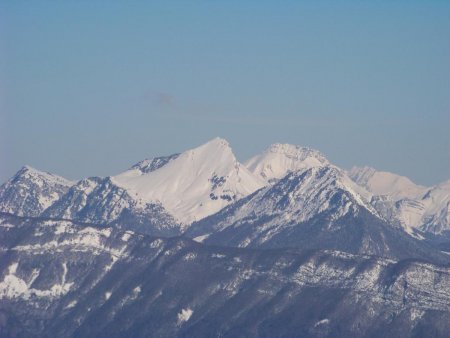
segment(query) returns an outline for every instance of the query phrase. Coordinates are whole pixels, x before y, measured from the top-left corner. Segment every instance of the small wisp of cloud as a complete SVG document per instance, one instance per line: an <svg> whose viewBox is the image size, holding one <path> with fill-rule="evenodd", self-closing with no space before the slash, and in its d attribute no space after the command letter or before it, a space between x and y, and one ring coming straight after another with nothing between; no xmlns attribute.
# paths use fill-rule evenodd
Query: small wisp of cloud
<svg viewBox="0 0 450 338"><path fill-rule="evenodd" d="M160 107L171 107L174 105L175 101L174 96L171 94L165 91L157 91L149 90L143 94L143 99L147 100Z"/></svg>

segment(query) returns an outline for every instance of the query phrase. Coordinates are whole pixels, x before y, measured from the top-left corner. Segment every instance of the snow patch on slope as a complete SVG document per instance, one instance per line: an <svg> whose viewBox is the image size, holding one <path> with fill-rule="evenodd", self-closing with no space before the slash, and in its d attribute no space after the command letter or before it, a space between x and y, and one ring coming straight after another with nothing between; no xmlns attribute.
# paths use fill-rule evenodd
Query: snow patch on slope
<svg viewBox="0 0 450 338"><path fill-rule="evenodd" d="M7 298L5 299L19 298L28 299L32 297L47 297L52 298L59 297L68 293L74 283L66 283L66 278L68 270L65 262L63 265L63 274L61 278L61 283L52 285L49 289L45 290L37 289L31 287L32 284L37 277L39 273L38 271L34 271L29 281L27 282L23 279L17 276L18 263L14 263L8 267L8 273L0 284L0 299Z"/></svg>
<svg viewBox="0 0 450 338"><path fill-rule="evenodd" d="M180 325L189 320L193 313L193 312L194 311L189 308L185 309L182 309L180 313L177 316L177 325Z"/></svg>

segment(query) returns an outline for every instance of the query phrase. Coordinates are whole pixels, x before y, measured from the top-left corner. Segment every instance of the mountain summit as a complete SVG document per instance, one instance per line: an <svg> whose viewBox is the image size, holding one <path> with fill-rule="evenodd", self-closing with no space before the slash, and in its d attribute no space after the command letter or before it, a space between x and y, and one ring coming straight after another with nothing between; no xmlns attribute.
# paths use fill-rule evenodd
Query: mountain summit
<svg viewBox="0 0 450 338"><path fill-rule="evenodd" d="M60 176L35 169L29 166L24 166L9 180L0 187L0 211L15 214L19 216L38 216L47 208L61 197L74 183Z"/></svg>
<svg viewBox="0 0 450 338"><path fill-rule="evenodd" d="M413 229L419 229L423 231L438 234L450 230L450 180L432 187L424 187L416 184L406 177L388 172L380 171L370 167L353 167L348 174L356 183L369 191L374 195L373 204L390 222L398 222L409 232Z"/></svg>
<svg viewBox="0 0 450 338"><path fill-rule="evenodd" d="M205 217L220 210L227 205L257 190L265 185L264 181L256 177L244 166L238 162L226 140L220 138L216 138L198 147L185 151L164 165L153 171L138 176L132 175L128 172L112 177L114 183L146 201L153 202L158 201L182 223L187 224Z"/></svg>
<svg viewBox="0 0 450 338"><path fill-rule="evenodd" d="M328 161L319 151L305 147L288 144L281 144L277 143L272 145L265 151L261 154L254 156L245 163L246 167L254 174L267 182L271 183L283 177L290 172L306 168L319 167L330 164Z"/></svg>
<svg viewBox="0 0 450 338"><path fill-rule="evenodd" d="M412 233L408 235L402 230L393 226L380 217L377 212L355 188L357 187L345 173L334 166L315 167L292 172L276 182L225 208L218 213L193 224L185 234L199 242L211 245L263 248L283 248L337 250L349 253L380 256L395 259L417 258L444 263L448 262L448 256L419 239L419 235Z"/></svg>
<svg viewBox="0 0 450 338"><path fill-rule="evenodd" d="M353 167L349 172L349 176L358 184L364 187L368 190L377 195L387 195L396 201L405 198L416 198L424 194L427 188L416 184L406 177L383 171L378 171L373 168L365 166L366 167Z"/></svg>
<svg viewBox="0 0 450 338"><path fill-rule="evenodd" d="M345 184L358 194L390 224L403 227L408 233L415 234L417 230L441 236L450 234L450 190L447 182L429 188L417 185L407 178L391 173L379 171L369 167L354 168L346 172L331 164L322 153L314 149L288 144L275 143L262 153L251 158L244 165L238 162L228 142L220 138L215 138L196 148L172 155L145 159L118 175L110 177L95 177L72 182L61 177L25 166L13 177L0 187L0 211L22 216L38 216L68 219L99 224L109 224L113 222L133 219L141 230L148 226L150 234L167 235L166 230L171 229L177 232L185 231L189 225L213 214L264 187L274 185L289 174L313 168L332 167L354 180L347 179Z"/></svg>

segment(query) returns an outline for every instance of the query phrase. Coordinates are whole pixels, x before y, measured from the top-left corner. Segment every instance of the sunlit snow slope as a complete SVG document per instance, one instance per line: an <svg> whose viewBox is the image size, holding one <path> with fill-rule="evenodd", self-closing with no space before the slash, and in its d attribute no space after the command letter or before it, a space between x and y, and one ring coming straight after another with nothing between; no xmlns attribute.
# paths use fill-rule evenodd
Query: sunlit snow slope
<svg viewBox="0 0 450 338"><path fill-rule="evenodd" d="M376 196L383 198L384 202L391 210L391 218L400 222L406 229L417 228L428 232L439 233L446 230L450 230L450 215L449 211L450 201L450 180L432 187L424 187L416 184L406 177L387 172L379 171L369 167L354 167L349 171L349 176L359 185L367 189Z"/></svg>
<svg viewBox="0 0 450 338"><path fill-rule="evenodd" d="M274 144L261 154L254 156L245 163L246 167L254 174L266 181L272 183L276 180L282 178L290 172L302 169L317 167L321 167L330 163L328 161L319 151L304 147L288 144Z"/></svg>
<svg viewBox="0 0 450 338"><path fill-rule="evenodd" d="M357 183L377 195L387 195L396 201L405 198L416 198L424 194L427 188L416 184L406 177L383 171L378 171L370 167L353 167L349 172L349 176Z"/></svg>
<svg viewBox="0 0 450 338"><path fill-rule="evenodd" d="M135 194L147 201L152 202L158 201L182 223L187 224L205 217L218 211L232 202L246 196L264 186L265 182L254 175L244 166L237 161L227 141L220 138L216 138L196 148L183 152L176 158L154 171L140 175L132 174L129 171L111 178L113 182L126 189L131 195Z"/></svg>

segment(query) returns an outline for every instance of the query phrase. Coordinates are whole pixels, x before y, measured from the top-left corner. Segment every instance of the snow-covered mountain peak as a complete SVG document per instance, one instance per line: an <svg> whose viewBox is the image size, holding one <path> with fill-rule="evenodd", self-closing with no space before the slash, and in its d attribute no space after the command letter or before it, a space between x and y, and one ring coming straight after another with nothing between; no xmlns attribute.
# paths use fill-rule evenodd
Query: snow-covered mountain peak
<svg viewBox="0 0 450 338"><path fill-rule="evenodd" d="M72 186L75 182L66 179L60 176L50 173L36 169L28 165L24 165L14 176L11 180L26 179L34 179L39 185L42 181L51 182L57 184L68 186Z"/></svg>
<svg viewBox="0 0 450 338"><path fill-rule="evenodd" d="M254 174L265 180L267 182L271 183L285 176L289 172L312 167L320 167L331 164L329 162L319 151L305 147L295 145L278 143L272 145L265 151L263 153L253 157L245 163L246 167Z"/></svg>
<svg viewBox="0 0 450 338"><path fill-rule="evenodd" d="M296 159L302 160L308 157L313 157L317 158L320 162L327 162L326 158L317 150L307 147L296 145L290 144L277 143L270 145L266 151L273 153L283 154L289 157L298 158Z"/></svg>
<svg viewBox="0 0 450 338"><path fill-rule="evenodd" d="M33 171L40 171L34 168L29 165L24 165L18 172L18 173L22 172Z"/></svg>
<svg viewBox="0 0 450 338"><path fill-rule="evenodd" d="M351 178L358 184L364 187L375 195L387 195L395 201L406 198L412 199L413 198L417 198L425 193L427 188L416 184L406 177L383 171L378 171L371 167L366 166L364 167L353 167L348 173Z"/></svg>
<svg viewBox="0 0 450 338"><path fill-rule="evenodd" d="M363 188L354 183L346 174L343 170L333 165L326 165L319 167L313 167L291 172L284 178L288 180L297 180L301 177L299 184L295 187L296 195L303 196L307 196L318 193L320 189L319 187L324 187L328 190L338 189L346 192L358 205L362 206L375 215L378 216L378 214L369 202L372 197L372 194Z"/></svg>
<svg viewBox="0 0 450 338"><path fill-rule="evenodd" d="M213 149L227 149L231 151L231 147L228 141L220 137L215 137L202 145L194 149L206 148Z"/></svg>
<svg viewBox="0 0 450 338"><path fill-rule="evenodd" d="M228 142L225 140L217 137L195 148L186 151L179 156L182 156L186 159L197 162L203 162L202 167L204 163L204 165L209 166L213 165L214 166L229 165L232 161L235 165L237 162L236 158ZM213 159L219 161L215 163L210 163Z"/></svg>
<svg viewBox="0 0 450 338"><path fill-rule="evenodd" d="M300 211L302 220L305 220L329 207L335 208L337 205L330 204L330 196L340 192L345 194L356 204L365 208L372 213L377 216L377 212L373 208L368 201L372 195L357 185L340 169L332 165L327 166L308 168L291 172L271 187L265 188L270 195L276 193L278 198L288 197L292 208Z"/></svg>
<svg viewBox="0 0 450 338"><path fill-rule="evenodd" d="M37 216L63 195L74 183L60 176L38 170L29 166L24 166L9 180L0 187L0 211L11 213L21 216Z"/></svg>
<svg viewBox="0 0 450 338"><path fill-rule="evenodd" d="M305 236L311 236L316 240L325 233L330 232L330 237L351 219L366 218L376 222L382 222L381 218L365 197L360 194L361 188L348 178L344 171L332 165L318 167L312 167L290 172L282 178L249 196L225 208L218 213L193 225L187 233L194 237L210 235L206 238L207 243L218 244L223 236L225 242L228 236L231 244L244 247L258 245L265 245L272 241L279 244L291 241L295 242L295 237L301 242ZM362 225L357 222L356 231L361 232Z"/></svg>
<svg viewBox="0 0 450 338"><path fill-rule="evenodd" d="M216 138L198 147L185 151L158 169L138 176L133 176L126 172L112 178L116 184L128 190L132 196L136 195L148 202L154 202L158 201L182 223L187 224L216 212L233 201L245 196L264 186L265 182L252 175L247 168L238 162L227 141L220 138Z"/></svg>
<svg viewBox="0 0 450 338"><path fill-rule="evenodd" d="M422 186L416 184L406 177L388 172L380 171L370 167L353 167L348 173L352 180L372 193L376 197L373 201L376 208L388 219L394 222L399 222L404 228L408 232L415 228L434 233L440 233L449 229L450 219L450 180L429 188Z"/></svg>

